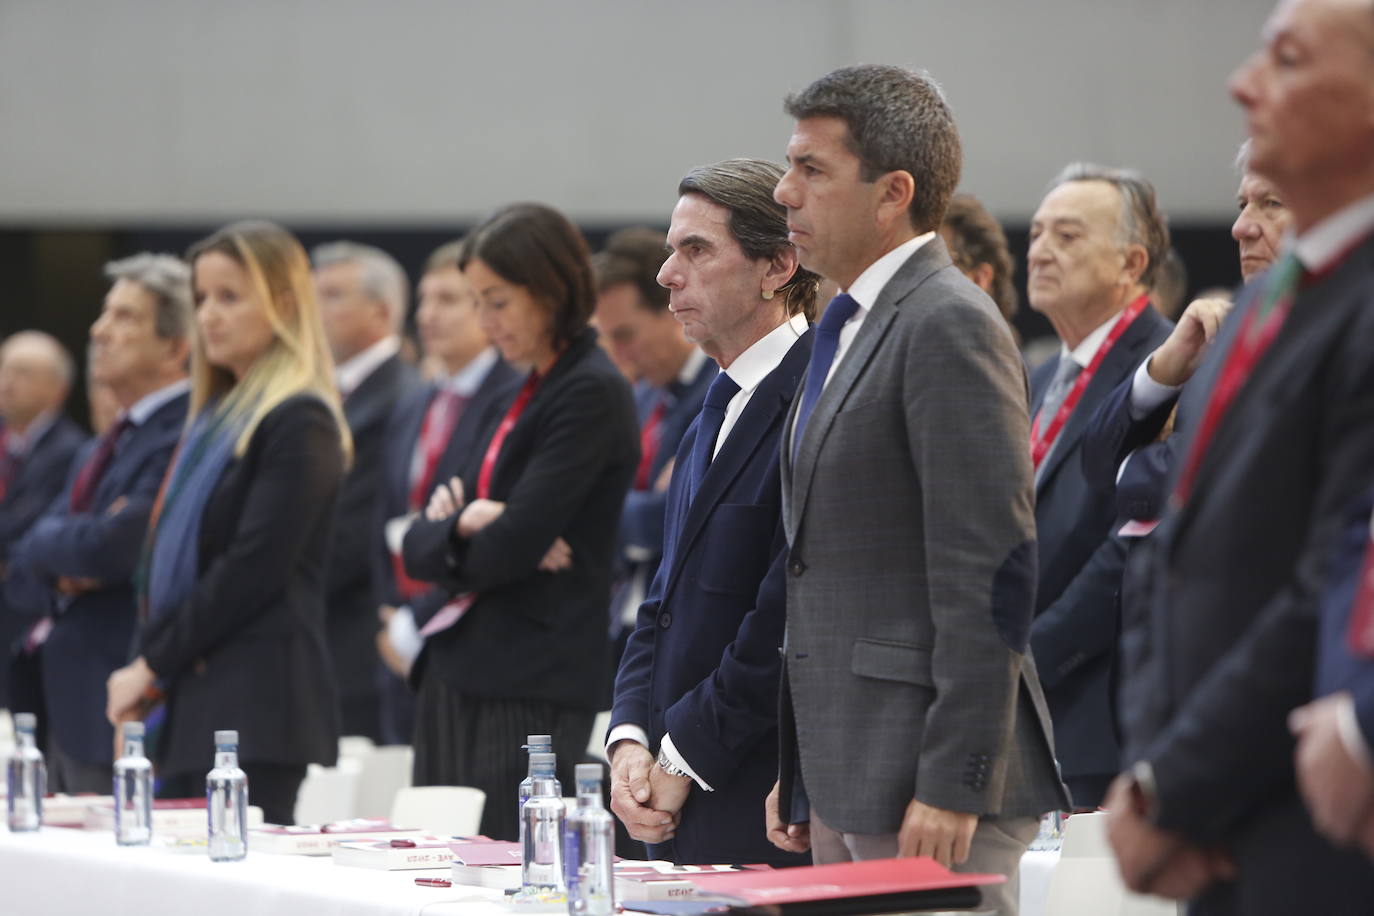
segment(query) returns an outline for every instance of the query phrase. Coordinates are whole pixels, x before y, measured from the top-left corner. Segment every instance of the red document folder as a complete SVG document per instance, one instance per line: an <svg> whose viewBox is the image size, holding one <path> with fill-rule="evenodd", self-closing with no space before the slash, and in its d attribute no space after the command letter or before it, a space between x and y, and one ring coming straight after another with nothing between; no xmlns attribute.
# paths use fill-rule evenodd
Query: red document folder
<svg viewBox="0 0 1374 916"><path fill-rule="evenodd" d="M973 907L981 904L980 886L1005 882L1004 875L954 873L929 858L896 858L766 871L748 871L691 877L708 895L732 898L732 912L765 912L801 916L814 913L837 914L887 913L904 909Z"/></svg>

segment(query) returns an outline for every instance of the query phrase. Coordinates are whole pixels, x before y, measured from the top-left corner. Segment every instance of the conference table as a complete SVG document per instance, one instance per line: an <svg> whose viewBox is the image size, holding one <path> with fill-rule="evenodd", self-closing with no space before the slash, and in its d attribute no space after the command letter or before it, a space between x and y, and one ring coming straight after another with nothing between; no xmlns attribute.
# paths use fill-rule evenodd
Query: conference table
<svg viewBox="0 0 1374 916"><path fill-rule="evenodd" d="M511 912L499 903L501 891L472 887L431 888L415 885L416 877L448 877L449 868L403 871L387 871L336 866L330 858L250 852L242 862L212 863L203 852L179 852L159 847L118 847L109 832L49 827L35 833L12 834L0 825L0 913L10 916L138 916L191 913L201 916L485 916ZM1023 916L1038 916L1042 911L1054 854L1032 854L1023 868Z"/></svg>

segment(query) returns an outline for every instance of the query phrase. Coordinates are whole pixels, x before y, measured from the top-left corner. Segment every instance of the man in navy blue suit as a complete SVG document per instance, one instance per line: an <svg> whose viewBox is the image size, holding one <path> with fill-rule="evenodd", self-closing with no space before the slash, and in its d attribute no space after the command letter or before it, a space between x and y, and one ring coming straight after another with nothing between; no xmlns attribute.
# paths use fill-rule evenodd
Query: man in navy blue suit
<svg viewBox="0 0 1374 916"><path fill-rule="evenodd" d="M413 732L414 698L404 680L421 646L416 620L422 624L450 600L451 593L405 576L398 563L399 537L410 515L424 508L435 485L449 480L466 462L494 407L505 405L521 378L499 357L478 324L475 298L460 268L462 241L445 244L431 254L418 288L417 324L423 354L441 373L432 383L412 390L397 402L384 441L376 515L371 528L374 594L385 629L375 638L384 666L376 666L380 689L381 737L385 744L409 744Z"/></svg>
<svg viewBox="0 0 1374 916"><path fill-rule="evenodd" d="M650 854L683 863L759 861L803 865L806 857L772 848L765 837L762 804L777 775L779 652L785 623L784 558L779 467L781 427L809 360L816 277L800 267L787 235L785 210L771 196L783 169L769 162L738 159L695 169L682 180L668 235L670 255L657 277L670 291L669 308L687 336L720 365L698 416L682 440L668 492L662 560L628 642L617 678L608 749L612 765L611 806L633 837L651 844Z"/></svg>
<svg viewBox="0 0 1374 916"><path fill-rule="evenodd" d="M142 254L106 265L106 274L115 281L91 330L90 372L94 380L108 387L121 407L118 419L75 463L64 491L13 550L5 593L12 607L34 622L26 641L41 645L42 674L49 733L50 784L55 791L105 793L109 788L114 734L105 716L106 678L125 663L137 616L133 581L155 499L182 429L188 404L186 372L192 316L189 270L181 260L167 255Z"/></svg>
<svg viewBox="0 0 1374 916"><path fill-rule="evenodd" d="M62 489L70 464L87 437L78 426L61 413L73 382L74 368L71 357L57 340L40 331L23 331L10 336L0 348L0 584L3 580L12 547ZM0 708L41 713L41 699L36 671L26 672L22 661L15 674L21 682L10 695L10 647L25 629L22 618L8 610L0 596Z"/></svg>
<svg viewBox="0 0 1374 916"><path fill-rule="evenodd" d="M648 228L630 228L613 234L592 262L598 291L594 320L614 362L636 382L635 393L641 440L641 461L622 512L618 543L616 583L612 596L611 633L617 643L616 666L661 556L667 489L680 439L700 410L706 391L716 372L716 364L686 337L669 309L669 291L657 283L657 275L667 256L664 233Z"/></svg>
<svg viewBox="0 0 1374 916"><path fill-rule="evenodd" d="M1168 233L1151 184L1134 172L1076 163L1062 171L1033 217L1028 258L1029 297L1032 307L1048 317L1061 341L1061 354L1031 375L1031 447L1035 473L1039 576L1031 643L1053 720L1058 758L1075 807L1096 808L1120 766L1112 719L1109 684L1116 645L1115 609L1125 550L1111 532L1116 515L1112 496L1092 490L1079 470L1084 431L1095 408L1168 334L1170 324L1150 305L1149 290L1168 247Z"/></svg>

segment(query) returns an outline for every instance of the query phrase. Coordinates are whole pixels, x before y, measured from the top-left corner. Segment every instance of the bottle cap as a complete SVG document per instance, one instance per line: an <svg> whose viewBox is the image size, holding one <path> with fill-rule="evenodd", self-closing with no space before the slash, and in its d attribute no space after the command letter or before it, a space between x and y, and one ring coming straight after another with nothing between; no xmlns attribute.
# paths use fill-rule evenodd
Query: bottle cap
<svg viewBox="0 0 1374 916"><path fill-rule="evenodd" d="M23 729L32 730L36 729L37 723L36 714L32 713L22 712L20 713L15 713L13 717L13 722L16 729Z"/></svg>
<svg viewBox="0 0 1374 916"><path fill-rule="evenodd" d="M124 738L143 738L145 735L145 724L141 721L131 721L123 724L122 731Z"/></svg>
<svg viewBox="0 0 1374 916"><path fill-rule="evenodd" d="M237 745L239 740L237 730L217 730L214 734L214 742L217 746L228 744Z"/></svg>
<svg viewBox="0 0 1374 916"><path fill-rule="evenodd" d="M530 754L530 761L533 768L546 768L551 772L556 764L556 754L549 752L535 752Z"/></svg>
<svg viewBox="0 0 1374 916"><path fill-rule="evenodd" d="M599 785L602 781L603 775L603 768L601 764L597 763L582 763L575 766L575 778L578 783L593 782Z"/></svg>
<svg viewBox="0 0 1374 916"><path fill-rule="evenodd" d="M536 735L532 734L527 736L527 740L526 749L551 748L552 744L552 739L551 735Z"/></svg>

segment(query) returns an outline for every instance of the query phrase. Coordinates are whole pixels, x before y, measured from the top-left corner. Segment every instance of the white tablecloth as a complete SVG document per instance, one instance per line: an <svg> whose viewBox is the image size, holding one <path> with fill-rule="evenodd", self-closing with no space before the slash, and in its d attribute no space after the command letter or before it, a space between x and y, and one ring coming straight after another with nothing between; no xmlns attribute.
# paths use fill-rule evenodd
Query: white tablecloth
<svg viewBox="0 0 1374 916"><path fill-rule="evenodd" d="M490 901L500 896L500 892L468 887L440 889L415 886L415 876L447 877L448 869L391 872L335 866L330 858L251 853L241 862L215 863L202 853L176 853L152 847L117 847L110 833L45 827L33 834L11 834L0 825L0 913L10 916L157 916L161 914L216 916L481 916L508 912Z"/></svg>
<svg viewBox="0 0 1374 916"><path fill-rule="evenodd" d="M11 834L0 825L0 912L7 916L154 916L162 914L209 916L493 916L510 912L492 902L500 897L500 892L471 887L425 888L413 884L416 877L448 877L449 868L392 872L335 866L330 858L250 853L243 862L213 863L202 853L178 853L154 847L118 847L111 833L46 827L37 833ZM1021 862L1021 916L1043 916L1050 878L1060 854L1029 852Z"/></svg>

